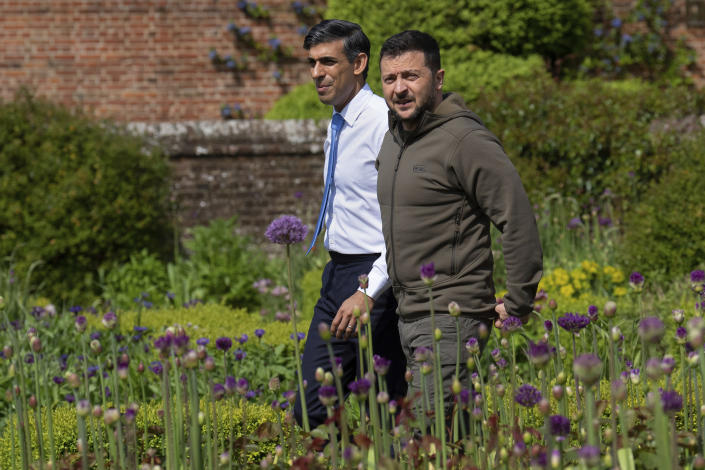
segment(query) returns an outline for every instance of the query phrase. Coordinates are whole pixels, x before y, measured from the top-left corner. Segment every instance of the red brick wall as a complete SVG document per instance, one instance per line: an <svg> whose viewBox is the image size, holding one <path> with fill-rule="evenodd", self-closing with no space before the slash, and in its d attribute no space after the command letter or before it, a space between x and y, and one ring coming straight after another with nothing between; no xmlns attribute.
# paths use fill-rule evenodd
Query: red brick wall
<svg viewBox="0 0 705 470"><path fill-rule="evenodd" d="M0 0L0 99L10 100L19 86L27 86L38 94L66 105L92 111L96 116L128 121L173 121L219 118L221 104L239 104L248 118L260 116L269 109L274 101L293 86L309 79L301 45L304 38L298 30L305 22L294 12L290 0L259 0L270 12L270 20L254 20L238 9L237 0ZM238 43L226 27L231 22L251 28L253 39L264 46L275 35L292 53L292 57L278 63L257 60L255 51ZM250 55L248 70L235 73L216 69L208 57L212 47L222 56L231 54L238 60L243 53ZM278 69L282 79L276 80L272 74Z"/></svg>

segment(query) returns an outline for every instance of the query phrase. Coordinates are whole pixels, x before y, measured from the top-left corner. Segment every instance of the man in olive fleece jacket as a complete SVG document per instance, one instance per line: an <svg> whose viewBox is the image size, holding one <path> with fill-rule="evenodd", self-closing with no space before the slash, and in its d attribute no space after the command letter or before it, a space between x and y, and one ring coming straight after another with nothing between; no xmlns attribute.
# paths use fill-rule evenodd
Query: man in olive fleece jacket
<svg viewBox="0 0 705 470"><path fill-rule="evenodd" d="M384 96L389 108L389 127L376 162L378 170L378 191L389 276L398 305L399 330L408 365L414 375L409 394L420 391L420 365L413 355L419 346L432 347L429 290L420 277L420 266L433 262L436 275L431 287L437 328L441 330L440 354L446 407L453 405L450 387L455 371L456 355L456 323L447 312L450 301L459 303L461 339L463 344L471 337L479 338L482 347L481 325L501 327L508 316L516 316L526 323L533 308L533 302L542 272L542 251L532 209L517 172L497 139L465 105L460 95L442 93L444 71L440 66L440 54L435 38L417 31L405 31L389 38L380 49L380 66ZM502 304L496 301L493 280L493 258L491 248L490 223L502 231L502 244L507 270L507 293ZM460 367L461 383L466 383L467 367ZM460 362L463 366L469 356L463 347Z"/></svg>

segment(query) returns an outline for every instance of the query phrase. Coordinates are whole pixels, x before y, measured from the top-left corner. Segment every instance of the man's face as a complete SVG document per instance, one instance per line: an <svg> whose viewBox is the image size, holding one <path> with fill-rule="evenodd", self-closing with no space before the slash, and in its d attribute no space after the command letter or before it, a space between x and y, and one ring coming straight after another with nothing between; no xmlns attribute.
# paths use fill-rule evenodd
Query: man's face
<svg viewBox="0 0 705 470"><path fill-rule="evenodd" d="M433 74L425 63L424 53L420 51L410 51L396 57L384 56L380 63L383 91L384 97L390 110L401 119L403 128L408 131L413 130L418 126L420 118L425 110L433 111L442 99L442 88L444 72L442 69Z"/></svg>
<svg viewBox="0 0 705 470"><path fill-rule="evenodd" d="M362 53L351 63L343 52L343 39L315 45L309 49L308 61L311 75L319 98L322 103L334 106L337 112L342 110L358 91L357 84L367 63L367 56Z"/></svg>

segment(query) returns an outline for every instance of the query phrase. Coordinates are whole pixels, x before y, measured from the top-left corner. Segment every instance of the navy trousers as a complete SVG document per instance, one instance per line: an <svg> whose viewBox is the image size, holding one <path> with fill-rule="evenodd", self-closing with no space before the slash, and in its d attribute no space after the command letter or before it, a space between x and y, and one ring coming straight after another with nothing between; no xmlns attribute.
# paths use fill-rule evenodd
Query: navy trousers
<svg viewBox="0 0 705 470"><path fill-rule="evenodd" d="M359 285L358 277L369 272L378 254L348 255L331 252L331 261L324 267L320 297L314 308L314 313L306 339L302 362L302 375L307 384L305 395L310 426L314 428L323 423L327 417L326 409L318 398L319 383L315 380L315 370L320 367L327 371L332 369L326 344L319 336L318 325L323 322L330 326L341 304L357 290ZM396 305L391 289L387 289L376 299L371 314L373 352L392 361L386 377L387 389L391 399L398 399L405 396L407 385L404 379L406 360L400 343ZM349 394L348 384L362 376L359 366L357 335L347 340L338 339L333 336L330 340L334 355L342 360L343 374L341 378L345 396ZM302 412L299 394L294 409L295 416L298 423L302 423Z"/></svg>

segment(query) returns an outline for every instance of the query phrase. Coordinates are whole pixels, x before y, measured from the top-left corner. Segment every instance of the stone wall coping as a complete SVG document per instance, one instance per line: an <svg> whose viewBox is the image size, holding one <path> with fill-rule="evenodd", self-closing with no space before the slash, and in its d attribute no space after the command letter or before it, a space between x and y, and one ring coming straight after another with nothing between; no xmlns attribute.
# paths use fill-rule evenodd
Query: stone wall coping
<svg viewBox="0 0 705 470"><path fill-rule="evenodd" d="M299 155L322 154L324 141L329 120L300 119L276 120L246 120L235 119L223 121L191 121L154 123L144 122L131 122L126 125L128 132L145 137L150 144L159 146L172 158L209 156L262 155Z"/></svg>

